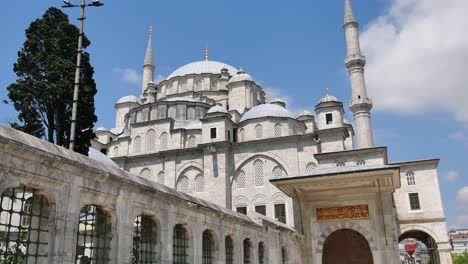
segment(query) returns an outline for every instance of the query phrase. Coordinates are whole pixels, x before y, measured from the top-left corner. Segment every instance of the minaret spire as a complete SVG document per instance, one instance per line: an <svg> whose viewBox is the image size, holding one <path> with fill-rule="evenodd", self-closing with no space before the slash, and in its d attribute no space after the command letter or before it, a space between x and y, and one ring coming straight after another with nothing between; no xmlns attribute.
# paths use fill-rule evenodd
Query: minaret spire
<svg viewBox="0 0 468 264"><path fill-rule="evenodd" d="M352 98L350 102L350 109L354 116L357 144L358 148L369 148L373 147L373 135L371 123L371 116L372 102L369 98L368 99L364 74L364 67L366 63L365 57L361 55L361 52L358 33L358 23L354 16L350 1L351 0L345 0L345 5L344 28L346 37L347 51L347 56L345 60L345 64L349 74L352 92Z"/></svg>
<svg viewBox="0 0 468 264"><path fill-rule="evenodd" d="M153 28L154 27L150 26L149 39L146 51L143 67L143 71L142 90L142 94L143 94L149 82L153 81L154 79L154 72L155 68L153 51L152 38L153 32Z"/></svg>
<svg viewBox="0 0 468 264"><path fill-rule="evenodd" d="M209 61L209 52L208 45L206 45L205 48L205 61Z"/></svg>

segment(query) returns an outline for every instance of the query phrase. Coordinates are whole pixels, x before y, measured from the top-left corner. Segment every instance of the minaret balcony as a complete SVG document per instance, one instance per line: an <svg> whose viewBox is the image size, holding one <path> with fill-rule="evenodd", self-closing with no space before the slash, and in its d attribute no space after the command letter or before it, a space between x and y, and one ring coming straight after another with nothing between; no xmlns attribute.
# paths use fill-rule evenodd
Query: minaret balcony
<svg viewBox="0 0 468 264"><path fill-rule="evenodd" d="M358 98L360 99L355 99L351 100L349 104L350 110L354 113L363 111L368 112L372 109L373 105L372 100L368 98Z"/></svg>
<svg viewBox="0 0 468 264"><path fill-rule="evenodd" d="M351 54L353 55L349 55L345 60L345 64L348 69L355 67L364 67L366 63L366 57L358 54Z"/></svg>

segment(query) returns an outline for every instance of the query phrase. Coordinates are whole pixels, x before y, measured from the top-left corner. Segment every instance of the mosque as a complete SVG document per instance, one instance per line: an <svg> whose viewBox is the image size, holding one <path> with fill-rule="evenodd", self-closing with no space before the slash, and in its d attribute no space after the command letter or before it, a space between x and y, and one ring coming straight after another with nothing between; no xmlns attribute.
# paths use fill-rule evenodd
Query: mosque
<svg viewBox="0 0 468 264"><path fill-rule="evenodd" d="M358 25L349 0L345 0L344 30L346 38L347 56L344 63L349 73L352 96L348 106L354 117L354 126L345 122L343 118L346 106L327 91L317 104L313 112L305 110L296 117L281 98L268 101L263 88L245 71L222 62L211 61L207 50L205 60L187 64L177 69L163 81L154 83L155 67L151 32L143 67L142 95L122 97L115 105L115 128L97 128L89 158L0 125L0 187L1 197L0 222L0 261L10 257L30 263L334 263L399 263L403 253L399 243L411 238L421 242L431 263L451 264L450 247L438 180L438 159L397 162L389 162L386 146L374 146L371 119L372 100L368 97L364 74L366 59L361 53L358 35Z"/></svg>

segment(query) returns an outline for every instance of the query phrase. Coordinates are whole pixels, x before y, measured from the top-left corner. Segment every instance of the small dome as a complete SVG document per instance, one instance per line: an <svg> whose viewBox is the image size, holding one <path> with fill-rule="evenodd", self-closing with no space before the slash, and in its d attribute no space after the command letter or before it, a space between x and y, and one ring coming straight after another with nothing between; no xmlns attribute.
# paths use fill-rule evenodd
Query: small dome
<svg viewBox="0 0 468 264"><path fill-rule="evenodd" d="M241 122L247 120L259 118L264 117L285 117L294 119L295 117L290 111L283 107L278 105L272 104L261 104L251 109L243 115L240 121Z"/></svg>
<svg viewBox="0 0 468 264"><path fill-rule="evenodd" d="M283 107L286 108L286 103L283 99L279 98L276 98L272 100L271 103L272 104L278 105Z"/></svg>
<svg viewBox="0 0 468 264"><path fill-rule="evenodd" d="M100 131L98 132L105 132L109 130L102 126L96 129L96 132Z"/></svg>
<svg viewBox="0 0 468 264"><path fill-rule="evenodd" d="M314 116L313 113L307 110L303 110L298 116L298 117L305 116Z"/></svg>
<svg viewBox="0 0 468 264"><path fill-rule="evenodd" d="M137 103L141 105L142 103L140 99L133 95L127 95L129 96L125 96L119 99L116 104L127 103Z"/></svg>
<svg viewBox="0 0 468 264"><path fill-rule="evenodd" d="M167 80L179 76L184 76L190 74L201 74L205 73L216 74L221 74L221 70L225 68L233 76L237 71L237 69L230 65L221 62L213 61L198 61L191 63L187 64L179 68L172 73L167 77Z"/></svg>
<svg viewBox="0 0 468 264"><path fill-rule="evenodd" d="M88 153L88 157L93 159L97 161L105 163L113 167L118 168L120 167L110 158L104 154L97 150L91 147L90 146Z"/></svg>
<svg viewBox="0 0 468 264"><path fill-rule="evenodd" d="M231 83L243 81L254 81L252 77L248 74L246 73L241 69L240 69L235 76L232 77L229 81L229 83Z"/></svg>
<svg viewBox="0 0 468 264"><path fill-rule="evenodd" d="M214 113L224 113L228 114L228 112L226 108L220 105L218 105L211 107L207 112L207 114Z"/></svg>
<svg viewBox="0 0 468 264"><path fill-rule="evenodd" d="M329 90L327 87L326 94L326 95L320 99L320 103L333 102L339 102L339 100L334 96L329 94Z"/></svg>

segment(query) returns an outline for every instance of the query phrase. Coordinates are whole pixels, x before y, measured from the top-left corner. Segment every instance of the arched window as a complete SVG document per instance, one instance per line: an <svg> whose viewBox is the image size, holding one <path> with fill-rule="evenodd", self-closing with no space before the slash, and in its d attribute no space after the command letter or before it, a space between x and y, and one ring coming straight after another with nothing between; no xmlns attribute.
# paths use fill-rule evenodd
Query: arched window
<svg viewBox="0 0 468 264"><path fill-rule="evenodd" d="M152 174L150 170L151 169L145 168L140 172L140 176L146 179L151 180L152 176Z"/></svg>
<svg viewBox="0 0 468 264"><path fill-rule="evenodd" d="M283 136L282 125L278 123L276 125L275 123L274 130L274 136L277 137L281 137Z"/></svg>
<svg viewBox="0 0 468 264"><path fill-rule="evenodd" d="M257 139L261 139L263 136L263 132L262 125L259 124L255 126L255 134Z"/></svg>
<svg viewBox="0 0 468 264"><path fill-rule="evenodd" d="M168 111L168 118L176 119L176 106L169 106Z"/></svg>
<svg viewBox="0 0 468 264"><path fill-rule="evenodd" d="M272 174L273 172L273 177L275 178L279 178L283 176L283 169L279 166L277 166L273 169Z"/></svg>
<svg viewBox="0 0 468 264"><path fill-rule="evenodd" d="M168 147L168 136L167 132L163 132L160 137L160 149L162 150L166 150Z"/></svg>
<svg viewBox="0 0 468 264"><path fill-rule="evenodd" d="M157 182L161 184L165 184L165 174L162 170L161 173L160 171L157 178Z"/></svg>
<svg viewBox="0 0 468 264"><path fill-rule="evenodd" d="M147 152L151 152L155 151L156 139L156 132L152 129L150 129L146 134L146 148Z"/></svg>
<svg viewBox="0 0 468 264"><path fill-rule="evenodd" d="M233 264L234 262L234 247L232 238L230 236L226 236L225 241L225 252L226 256L225 261L226 264Z"/></svg>
<svg viewBox="0 0 468 264"><path fill-rule="evenodd" d="M34 190L23 186L16 188L9 188L2 193L0 199L0 263L48 263L49 246L48 244L50 236L49 231L50 226L49 219L49 203L45 197L39 194Z"/></svg>
<svg viewBox="0 0 468 264"><path fill-rule="evenodd" d="M251 254L250 239L246 238L243 242L244 264L250 264L251 262Z"/></svg>
<svg viewBox="0 0 468 264"><path fill-rule="evenodd" d="M190 120L196 120L195 108L191 107L190 106L187 110L187 119Z"/></svg>
<svg viewBox="0 0 468 264"><path fill-rule="evenodd" d="M197 139L196 137L192 135L192 136L189 137L187 141L187 148L193 148L197 146Z"/></svg>
<svg viewBox="0 0 468 264"><path fill-rule="evenodd" d="M179 224L178 224L174 227L173 234L173 263L176 264L187 264L188 262L188 235L186 230L183 225Z"/></svg>
<svg viewBox="0 0 468 264"><path fill-rule="evenodd" d="M206 230L203 232L202 239L202 263L205 264L210 264L214 263L214 259L213 255L214 249L214 241L213 236L210 231Z"/></svg>
<svg viewBox="0 0 468 264"><path fill-rule="evenodd" d="M154 221L148 216L142 215L136 217L134 224L133 247L132 251L133 255L132 263L157 263L157 227Z"/></svg>
<svg viewBox="0 0 468 264"><path fill-rule="evenodd" d="M245 173L244 171L240 171L237 176L236 182L237 184L237 189L241 189L246 188L246 184Z"/></svg>
<svg viewBox="0 0 468 264"><path fill-rule="evenodd" d="M188 193L189 191L189 182L188 177L183 175L183 176L180 177L177 186L177 190L181 192Z"/></svg>
<svg viewBox="0 0 468 264"><path fill-rule="evenodd" d="M136 136L134 139L133 145L134 153L140 153L141 151L141 138L140 136Z"/></svg>
<svg viewBox="0 0 468 264"><path fill-rule="evenodd" d="M240 128L238 134L239 132L239 140L240 142L244 142L245 140L245 130L242 128Z"/></svg>
<svg viewBox="0 0 468 264"><path fill-rule="evenodd" d="M263 162L260 160L256 160L253 165L254 175L254 180L255 186L264 186L264 179Z"/></svg>
<svg viewBox="0 0 468 264"><path fill-rule="evenodd" d="M317 169L317 165L313 162L311 162L307 164L306 167L306 172L311 172L316 169Z"/></svg>
<svg viewBox="0 0 468 264"><path fill-rule="evenodd" d="M410 185L416 185L415 178L415 173L412 171L408 171L406 174L407 180L407 184Z"/></svg>
<svg viewBox="0 0 468 264"><path fill-rule="evenodd" d="M288 260L287 257L287 252L285 247L282 247L281 252L282 260L282 264L286 264Z"/></svg>
<svg viewBox="0 0 468 264"><path fill-rule="evenodd" d="M195 181L195 192L204 192L204 176L200 174L196 176Z"/></svg>
<svg viewBox="0 0 468 264"><path fill-rule="evenodd" d="M363 166L367 163L366 162L365 160L359 160L359 162L358 160L356 164L359 166Z"/></svg>
<svg viewBox="0 0 468 264"><path fill-rule="evenodd" d="M118 156L119 154L119 148L120 147L116 146L113 148L113 156Z"/></svg>
<svg viewBox="0 0 468 264"><path fill-rule="evenodd" d="M99 206L95 205L86 205L81 209L79 218L78 229L78 236L76 248L76 263L110 263L110 248L112 236L111 229L111 216Z"/></svg>
<svg viewBox="0 0 468 264"><path fill-rule="evenodd" d="M258 254L259 264L265 264L265 252L264 243L262 242L261 241L258 245Z"/></svg>

